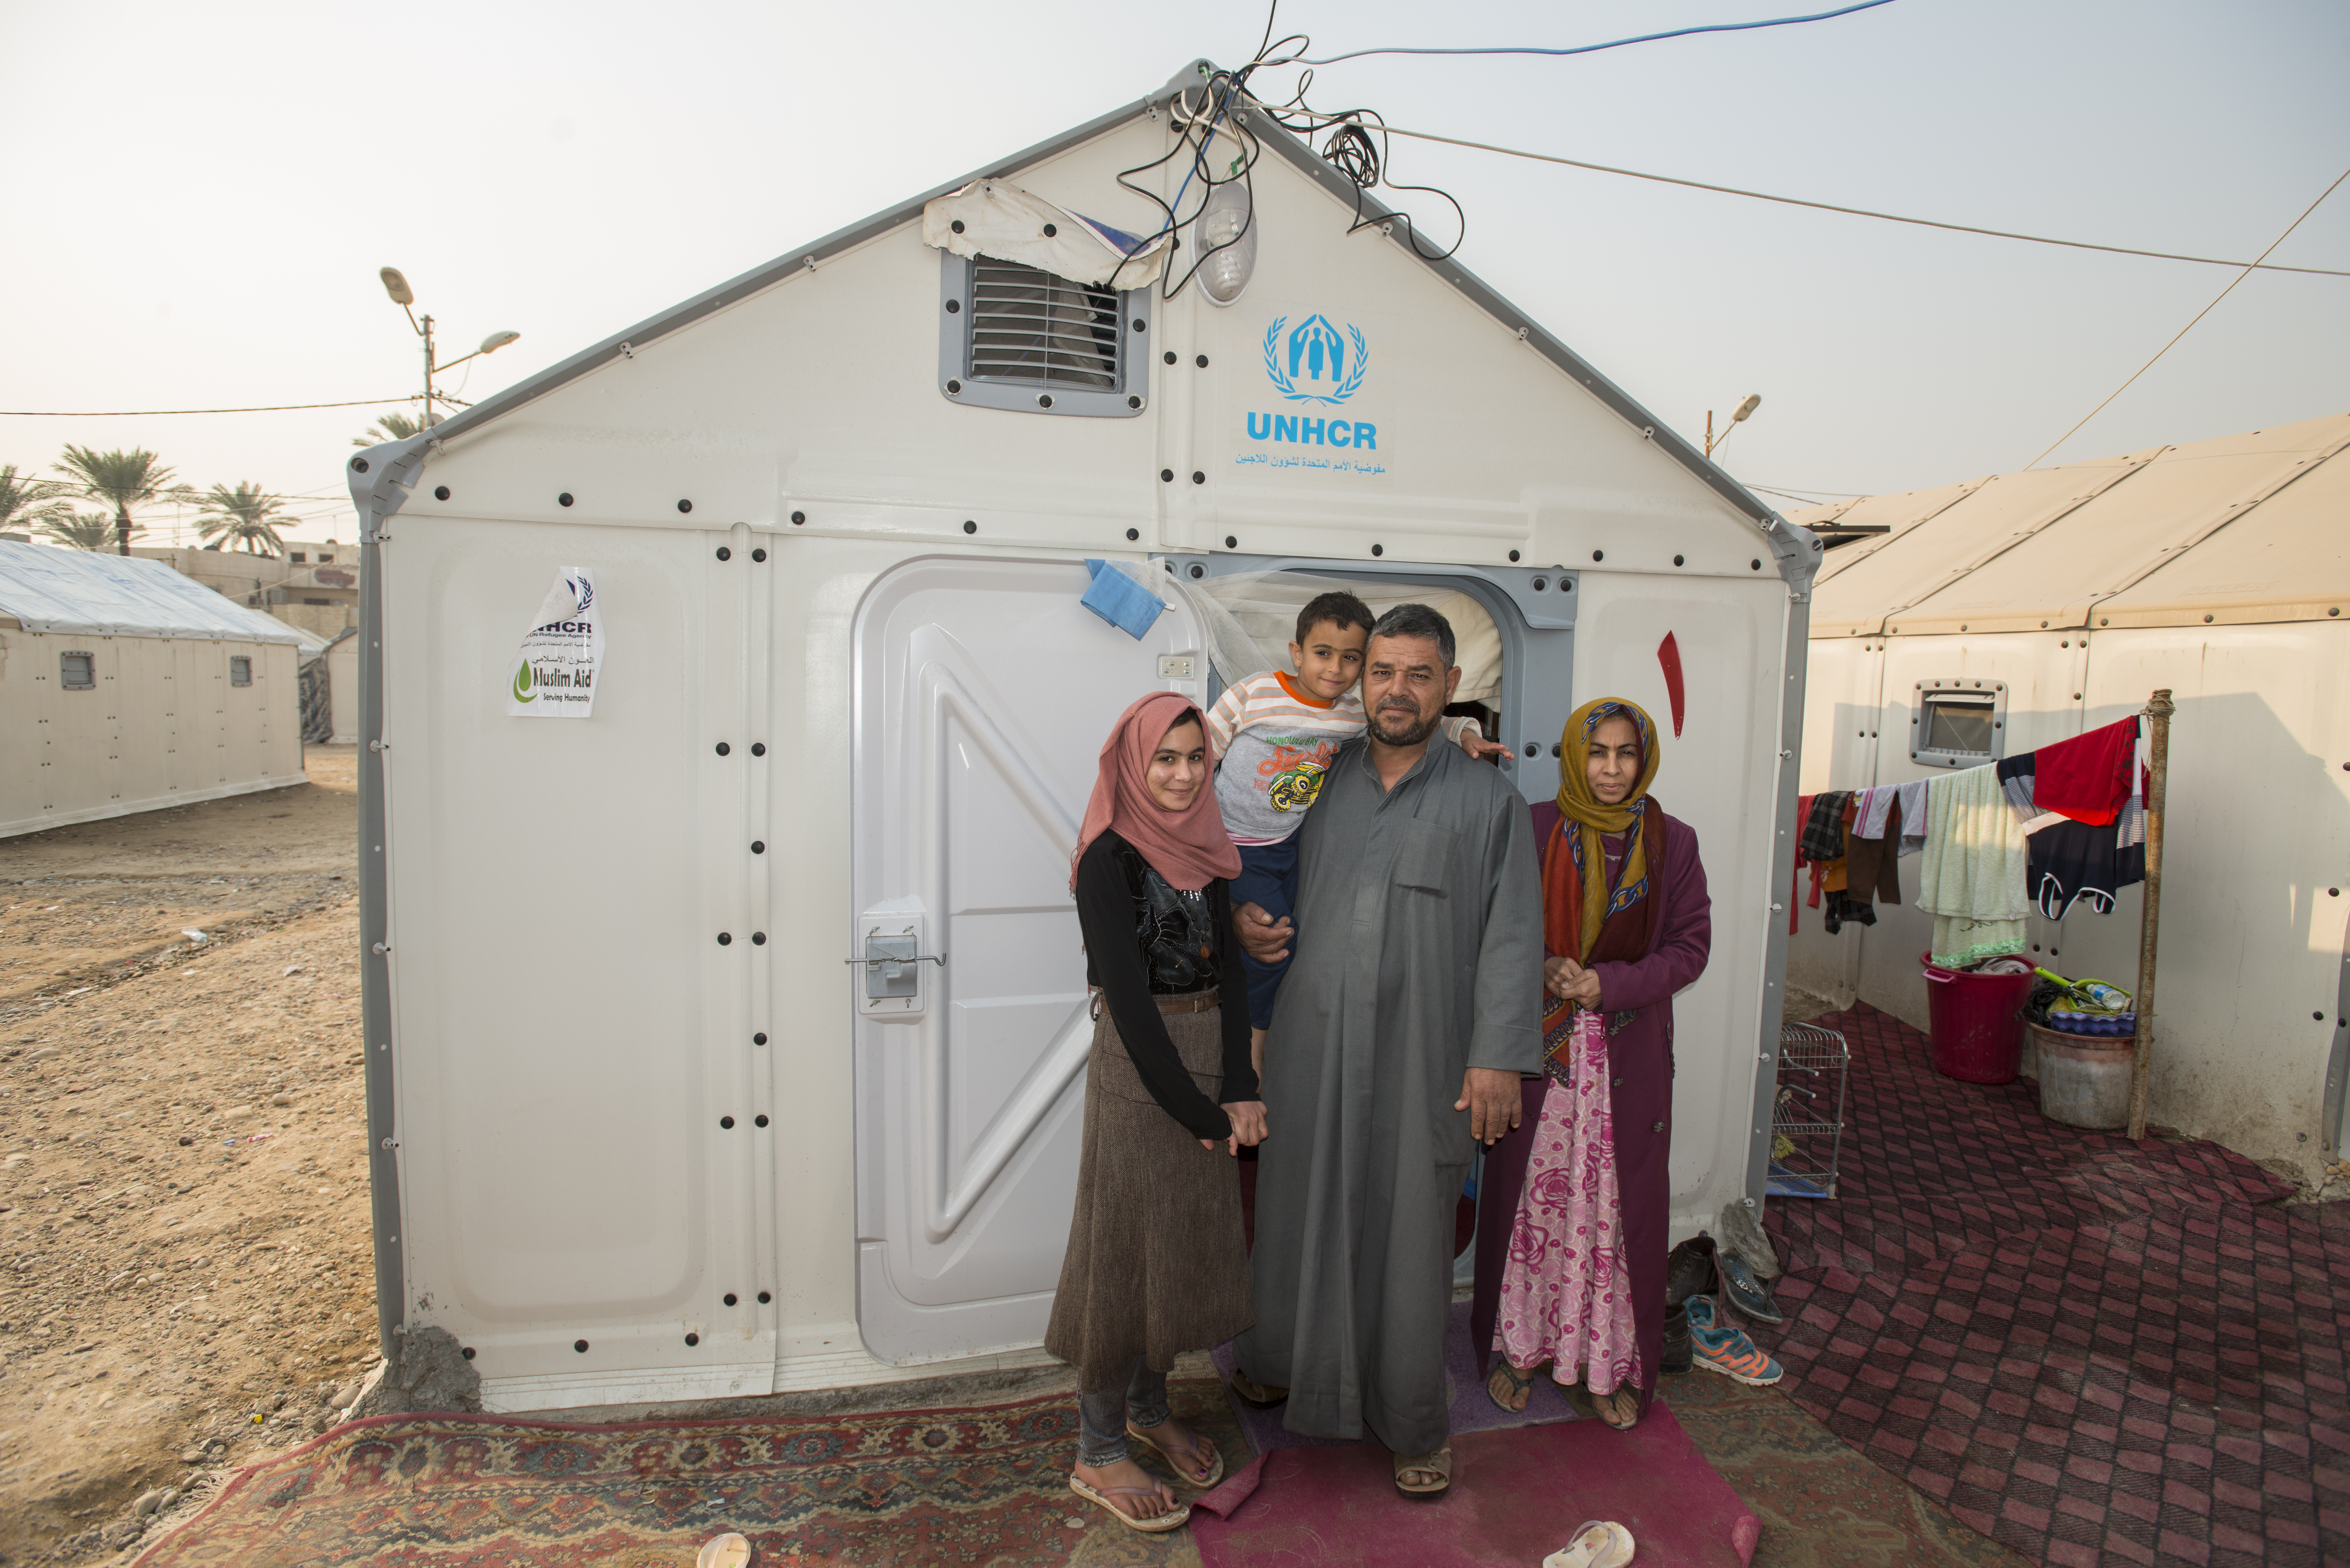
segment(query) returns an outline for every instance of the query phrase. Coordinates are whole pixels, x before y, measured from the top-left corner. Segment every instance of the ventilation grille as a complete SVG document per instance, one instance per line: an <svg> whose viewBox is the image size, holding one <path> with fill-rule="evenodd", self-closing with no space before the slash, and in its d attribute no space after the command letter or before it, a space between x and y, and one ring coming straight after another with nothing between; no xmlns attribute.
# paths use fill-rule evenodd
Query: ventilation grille
<svg viewBox="0 0 2350 1568"><path fill-rule="evenodd" d="M1120 300L1115 290L1077 283L1028 265L981 258L973 264L969 373L973 379L1018 382L1045 388L1114 390L1119 386Z"/></svg>

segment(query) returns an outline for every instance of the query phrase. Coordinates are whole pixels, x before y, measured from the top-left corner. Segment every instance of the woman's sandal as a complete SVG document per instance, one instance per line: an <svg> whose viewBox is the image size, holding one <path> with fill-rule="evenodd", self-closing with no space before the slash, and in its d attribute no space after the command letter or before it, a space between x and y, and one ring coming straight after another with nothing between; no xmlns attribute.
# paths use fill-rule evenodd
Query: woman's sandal
<svg viewBox="0 0 2350 1568"><path fill-rule="evenodd" d="M1244 1401L1256 1407L1266 1408L1282 1404L1289 1396L1289 1390L1285 1387L1261 1385L1236 1366L1230 1380L1230 1387Z"/></svg>
<svg viewBox="0 0 2350 1568"><path fill-rule="evenodd" d="M1587 1394L1599 1418L1612 1428L1620 1431L1632 1429L1639 1421L1638 1397L1637 1390L1627 1385L1607 1395ZM1621 1407L1616 1402L1620 1398L1630 1400L1629 1416L1619 1420L1616 1413Z"/></svg>
<svg viewBox="0 0 2350 1568"><path fill-rule="evenodd" d="M1148 1519L1137 1518L1113 1501L1113 1498L1124 1496L1159 1496L1159 1488L1115 1487L1095 1488L1072 1473L1068 1481L1071 1491L1104 1509L1120 1522L1141 1533L1163 1533L1180 1528L1189 1519L1190 1504L1179 1501L1169 1511Z"/></svg>
<svg viewBox="0 0 2350 1568"><path fill-rule="evenodd" d="M1513 1396L1521 1397L1519 1404L1512 1405L1494 1393L1491 1376L1487 1378L1486 1388L1489 1398L1504 1412L1514 1415L1523 1413L1530 1401L1535 1369L1520 1370L1505 1359L1494 1369L1496 1374L1507 1377Z"/></svg>
<svg viewBox="0 0 2350 1568"><path fill-rule="evenodd" d="M1192 1452L1195 1457L1203 1447L1210 1456L1210 1469L1204 1480L1191 1475L1183 1462L1152 1434L1159 1428L1139 1427L1129 1419L1126 1426L1126 1435L1159 1454L1183 1484L1203 1490L1211 1489L1222 1481L1226 1471L1223 1456L1211 1441L1204 1438L1195 1429L1188 1428L1193 1444Z"/></svg>
<svg viewBox="0 0 2350 1568"><path fill-rule="evenodd" d="M1416 1456L1394 1455L1394 1485L1400 1495L1416 1501L1427 1501L1443 1496L1451 1485L1452 1451L1448 1444L1431 1452Z"/></svg>

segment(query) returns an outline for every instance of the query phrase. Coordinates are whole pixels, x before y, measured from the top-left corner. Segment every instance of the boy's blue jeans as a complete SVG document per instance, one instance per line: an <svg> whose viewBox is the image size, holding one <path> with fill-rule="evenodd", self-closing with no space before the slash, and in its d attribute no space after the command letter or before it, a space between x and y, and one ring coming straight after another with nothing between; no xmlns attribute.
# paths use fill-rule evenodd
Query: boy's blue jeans
<svg viewBox="0 0 2350 1568"><path fill-rule="evenodd" d="M1244 903L1256 903L1275 921L1293 915L1297 890L1298 852L1295 834L1278 843L1237 846L1243 870L1230 883L1230 900L1234 909ZM1242 955L1248 980L1249 1017L1253 1028L1268 1028L1278 990L1291 960L1287 957L1271 965L1258 961L1243 948Z"/></svg>

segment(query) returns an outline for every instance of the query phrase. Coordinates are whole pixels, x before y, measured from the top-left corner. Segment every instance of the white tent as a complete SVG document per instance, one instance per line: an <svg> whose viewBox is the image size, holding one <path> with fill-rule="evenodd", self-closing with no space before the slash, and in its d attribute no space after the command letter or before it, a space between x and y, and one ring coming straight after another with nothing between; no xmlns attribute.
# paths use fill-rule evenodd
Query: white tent
<svg viewBox="0 0 2350 1568"><path fill-rule="evenodd" d="M1135 695L1167 689L1211 701L1221 677L1278 653L1310 575L1371 597L1452 600L1515 786L1531 801L1555 794L1561 727L1581 700L1628 695L1664 726L1669 803L1701 836L1716 909L1711 967L1679 1002L1672 1223L1684 1235L1761 1197L1783 942L1758 915L1785 879L1803 618L1816 548L1581 358L1248 104L1232 118L1253 163L1253 273L1223 303L1044 237L1088 213L1093 233L1148 234L1159 220L1120 174L1196 211L1180 152L1214 73L1207 64L989 171L899 204L614 337L413 439L348 458L365 535L360 657L363 971L380 1312L385 1328L442 1326L472 1350L491 1407L515 1409L825 1386L1037 1356L1071 1211L1089 1021L1067 866L1104 733ZM1089 558L1126 562L1164 598L1128 632L1085 608Z"/></svg>
<svg viewBox="0 0 2350 1568"><path fill-rule="evenodd" d="M1951 765L1950 755L1912 755L1926 691L1961 679L2003 688L2002 719L1984 761L2030 751L2127 716L2160 687L2175 693L2150 1119L2314 1177L2344 1144L2343 1102L2350 1059L2350 414L1817 509L1797 519L1822 531L1885 527L1829 549L1814 591L1802 778L1805 793L1902 782ZM1918 961L1931 921L1906 904L1831 939L1808 910L1791 958L1791 981L1843 998L1853 994L1922 1025L1926 1004ZM2129 889L2111 915L2030 921L2031 958L2058 972L2136 986L2142 889ZM1906 889L1916 889L1916 860L1904 862Z"/></svg>
<svg viewBox="0 0 2350 1568"><path fill-rule="evenodd" d="M296 709L297 633L279 621L235 604L156 561L0 541L0 836L302 782L303 773Z"/></svg>

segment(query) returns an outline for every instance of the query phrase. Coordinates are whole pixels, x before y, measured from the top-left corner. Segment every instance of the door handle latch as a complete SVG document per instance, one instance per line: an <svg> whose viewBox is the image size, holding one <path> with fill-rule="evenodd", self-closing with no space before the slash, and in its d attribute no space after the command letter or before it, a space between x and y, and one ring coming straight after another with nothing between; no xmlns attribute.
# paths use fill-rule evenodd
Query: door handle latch
<svg viewBox="0 0 2350 1568"><path fill-rule="evenodd" d="M920 1005L920 964L926 961L944 967L946 955L920 953L919 932L910 929L890 931L869 928L866 936L864 955L843 961L847 964L865 968L864 997L868 1009L878 1004L888 1011L893 1002L901 1009Z"/></svg>

